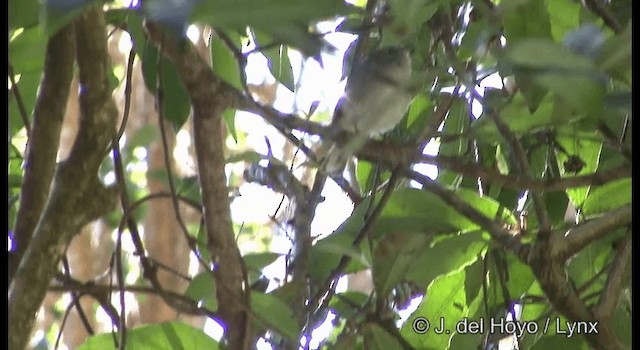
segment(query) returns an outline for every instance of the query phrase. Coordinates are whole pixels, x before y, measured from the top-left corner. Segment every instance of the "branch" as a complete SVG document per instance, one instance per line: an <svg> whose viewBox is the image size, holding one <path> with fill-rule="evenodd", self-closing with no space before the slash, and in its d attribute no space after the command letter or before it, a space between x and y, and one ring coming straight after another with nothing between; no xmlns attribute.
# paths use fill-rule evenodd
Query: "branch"
<svg viewBox="0 0 640 350"><path fill-rule="evenodd" d="M424 189L433 193L439 197L452 208L472 221L488 232L494 239L516 255L521 258L527 255L528 251L528 245L523 245L518 237L513 235L504 227L498 222L487 217L462 200L452 191L447 189L443 186L424 175L412 170L408 170L404 172L408 177L420 183Z"/></svg>
<svg viewBox="0 0 640 350"><path fill-rule="evenodd" d="M338 277L342 274L352 258L350 255L342 255L338 264L331 272L324 283L320 284L318 290L308 304L308 312L312 315L322 313L323 309L328 305L334 290ZM370 215L366 216L366 221L358 234L352 243L352 247L358 248L360 244L365 238L369 237L375 223L382 212L392 194L400 174L399 170L395 169L392 173L388 181L382 196ZM369 200L373 200L371 196ZM369 205L373 204L370 201Z"/></svg>
<svg viewBox="0 0 640 350"><path fill-rule="evenodd" d="M25 105L18 87L15 80L15 75L11 64L9 61L8 69L8 73L11 86L10 90L13 94L15 98L19 112L21 118L26 131L27 137L29 138L31 134L31 127ZM45 71L47 66L45 62ZM68 95L68 88L67 90L66 90ZM70 54L73 55L73 53Z"/></svg>
<svg viewBox="0 0 640 350"><path fill-rule="evenodd" d="M418 160L419 162L436 165L439 168L458 172L465 176L474 177L479 178L488 183L500 185L504 187L516 189L525 189L549 192L565 190L569 188L589 186L600 186L612 181L632 176L630 165L622 165L612 169L600 171L590 174L558 178L534 179L524 178L519 176L505 175L493 169L484 168L476 164L468 163L466 159L454 157L440 156L421 155Z"/></svg>
<svg viewBox="0 0 640 350"><path fill-rule="evenodd" d="M580 296L568 277L564 260L554 257L552 251L554 244L554 239L536 242L525 260L532 270L541 287L554 309L571 321L588 322L597 326L597 332L588 332L583 335L593 349L624 349L613 330L610 319L604 318L590 310Z"/></svg>
<svg viewBox="0 0 640 350"><path fill-rule="evenodd" d="M309 256L312 243L311 230L311 225L317 205L323 200L321 193L327 180L327 175L321 172L316 172L313 188L310 190L299 181L292 173L290 169L282 164L271 162L265 167L254 164L243 173L246 181L259 183L285 195L291 200L295 209L292 219L293 230L295 235L293 258L291 262L291 283L297 286L296 295L291 298L295 304L291 307L297 320L305 324L305 306L307 299L307 288L302 287L307 283L309 264ZM298 348L297 342L286 344L290 348Z"/></svg>
<svg viewBox="0 0 640 350"><path fill-rule="evenodd" d="M312 245L311 224L315 215L316 208L323 199L321 194L327 179L327 174L321 171L317 171L315 177L313 187L306 197L305 201L296 203L293 221L295 242L293 252L291 282L297 287L293 298L294 304L292 308L296 319L304 324L308 323L309 315L305 307L307 304L309 296L308 289L304 287L308 284L310 254ZM299 345L297 341L292 343L288 342L287 347L291 349L298 349ZM306 344L309 344L310 334L307 334L307 339Z"/></svg>
<svg viewBox="0 0 640 350"><path fill-rule="evenodd" d="M550 239L536 242L526 260L554 308L572 321L597 322L597 333L590 332L584 335L592 347L599 349L622 349L623 347L614 332L609 317L606 316L611 304L618 296L621 281L617 271L608 277L608 286L601 296L602 310L599 305L595 310L590 310L579 295L579 291L570 283L565 266L567 259L591 242L609 233L612 229L631 222L631 206L627 206L611 211L599 219L590 221L571 229L566 233L558 233L551 235ZM620 248L623 252L620 264L624 264L625 256L630 253L624 252L624 248Z"/></svg>
<svg viewBox="0 0 640 350"><path fill-rule="evenodd" d="M13 275L29 244L35 228L46 202L54 172L60 137L60 132L66 109L73 72L73 65L75 50L73 43L73 26L67 26L51 37L47 45L44 62L43 75L33 113L33 124L30 129L27 119L25 126L29 132L29 139L20 194L19 209L17 213L14 231L14 242L16 250L11 258L9 275ZM13 87L18 98L16 85L12 83Z"/></svg>
<svg viewBox="0 0 640 350"><path fill-rule="evenodd" d="M492 119L501 135L506 141L510 147L513 154L514 164L516 170L518 174L526 179L530 179L532 177L526 154L522 145L514 133L509 128L509 127L496 112L489 112L489 115ZM545 205L540 191L531 191L531 195L537 219L539 223L540 230L537 236L537 240L545 240L549 237L551 226Z"/></svg>
<svg viewBox="0 0 640 350"><path fill-rule="evenodd" d="M610 318L618 304L623 285L625 275L628 274L630 268L629 261L631 254L631 248L632 244L631 239L631 235L629 232L624 238L617 243L614 261L610 269L606 284L604 289L601 293L597 306L594 308L593 313L599 318Z"/></svg>
<svg viewBox="0 0 640 350"><path fill-rule="evenodd" d="M630 204L606 213L596 219L591 220L562 232L558 232L552 236L552 246L551 256L560 260L565 261L581 250L590 243L603 237L610 233L614 229L631 223L632 219L632 211Z"/></svg>
<svg viewBox="0 0 640 350"><path fill-rule="evenodd" d="M615 17L609 10L605 4L598 0L583 0L583 4L592 12L598 16L603 19L604 23L617 34L621 33L622 28L621 26Z"/></svg>
<svg viewBox="0 0 640 350"><path fill-rule="evenodd" d="M269 162L267 166L261 166L256 163L251 165L243 174L244 179L248 182L254 182L260 184L269 188L276 192L282 193L296 203L296 205L305 203L309 194L309 189L300 182L284 164L278 164L274 162Z"/></svg>
<svg viewBox="0 0 640 350"><path fill-rule="evenodd" d="M227 109L233 107L233 102L243 95L215 76L206 62L189 41L176 42L157 25L151 22L146 22L145 27L150 38L173 63L180 78L188 94L193 108L194 140L204 207L204 220L210 249L215 265L214 276L220 316L226 327L225 335L230 349L246 349L246 339L252 339L251 324L244 305L237 305L243 301L247 304L249 293L243 289L244 282L241 257L236 241L231 221L228 194L224 169L224 140L222 132L222 113Z"/></svg>
<svg viewBox="0 0 640 350"><path fill-rule="evenodd" d="M59 284L53 284L49 286L48 290L54 292L76 292L82 294L90 295L100 303L115 324L118 322L118 314L116 309L112 305L109 300L109 294L120 291L120 287L98 284L91 282L84 283L62 274L57 274L56 279ZM158 290L152 287L130 285L126 285L122 288L127 292L162 296L160 297L165 301L169 300L169 305L181 313L192 315L200 315L207 316L211 318L217 318L219 315L215 312L199 306L197 302L182 294L170 291L162 290Z"/></svg>
<svg viewBox="0 0 640 350"><path fill-rule="evenodd" d="M24 349L27 343L33 326L35 316L44 298L48 285L55 273L58 264L72 238L83 226L115 208L115 191L106 189L97 178L98 170L115 129L117 109L111 95L108 78L109 72L108 54L106 44L106 25L101 7L91 7L75 21L78 68L81 89L80 98L80 124L75 141L67 159L59 164L54 176L53 187L34 232L32 240L23 258L9 289L9 349ZM63 29L65 40L72 40L71 33Z"/></svg>
<svg viewBox="0 0 640 350"><path fill-rule="evenodd" d="M431 139L436 134L438 129L445 119L452 105L454 100L459 92L461 86L457 84L452 93L447 96L438 106L434 112L430 120L425 127L421 133L418 139L422 142L421 147L418 148L418 152L421 153L423 149Z"/></svg>

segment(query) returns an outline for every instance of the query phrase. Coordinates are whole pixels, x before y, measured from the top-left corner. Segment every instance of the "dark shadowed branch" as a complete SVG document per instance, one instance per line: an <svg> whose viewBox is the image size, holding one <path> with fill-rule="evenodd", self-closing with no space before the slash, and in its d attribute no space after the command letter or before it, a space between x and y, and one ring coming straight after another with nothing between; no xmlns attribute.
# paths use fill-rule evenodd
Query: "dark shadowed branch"
<svg viewBox="0 0 640 350"><path fill-rule="evenodd" d="M33 124L28 129L29 140L20 194L19 205L14 231L14 242L16 249L9 264L10 276L14 274L21 259L29 244L35 228L46 202L54 172L60 137L60 133L66 109L73 72L73 66L75 50L73 42L73 26L67 26L51 37L46 49L43 75L33 113ZM29 126L27 119L25 126Z"/></svg>
<svg viewBox="0 0 640 350"><path fill-rule="evenodd" d="M196 48L190 43L185 41L178 43L158 26L148 21L145 27L150 38L174 64L179 77L186 90L193 108L194 138L199 177L202 193L205 225L210 250L215 263L214 274L220 317L225 324L226 336L229 348L238 349L248 349L249 341L253 339L250 319L246 309L249 302L249 291L245 290L242 263L231 221L227 186L225 172L224 141L221 116L226 109L234 107L232 103L242 94L225 83L214 74L208 64L199 54Z"/></svg>

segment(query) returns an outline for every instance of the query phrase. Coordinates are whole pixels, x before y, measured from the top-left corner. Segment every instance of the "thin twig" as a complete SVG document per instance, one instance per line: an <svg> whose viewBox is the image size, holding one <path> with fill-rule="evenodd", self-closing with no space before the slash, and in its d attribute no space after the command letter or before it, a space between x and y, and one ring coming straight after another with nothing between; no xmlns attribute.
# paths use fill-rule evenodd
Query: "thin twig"
<svg viewBox="0 0 640 350"><path fill-rule="evenodd" d="M622 27L616 18L613 13L610 12L608 7L602 2L598 0L583 0L583 4L592 12L601 18L608 27L614 31L614 33L618 34L622 31Z"/></svg>
<svg viewBox="0 0 640 350"><path fill-rule="evenodd" d="M56 350L58 349L60 341L61 340L64 328L69 315L75 303L71 302L70 302L65 309L62 319L60 323L60 328L57 334L53 349Z"/></svg>
<svg viewBox="0 0 640 350"><path fill-rule="evenodd" d="M116 282L118 286L120 307L120 315L118 333L118 350L125 350L126 342L127 328L125 323L126 321L126 308L124 284L125 284L124 270L122 264L122 234L123 230L119 228L116 244L116 248L114 258L116 273ZM128 201L126 193L126 187L124 176L124 172L122 168L122 161L118 141L114 138L112 143L113 157L114 163L116 163L116 179L120 189L122 209L128 208Z"/></svg>
<svg viewBox="0 0 640 350"><path fill-rule="evenodd" d="M30 123L28 119L28 115L23 100L19 91L18 85L16 84L14 72L11 63L9 63L8 68L9 77L11 84L11 91L12 91L19 109L20 115L27 134L28 139L31 135L31 130Z"/></svg>
<svg viewBox="0 0 640 350"><path fill-rule="evenodd" d="M531 178L531 174L526 153L521 143L507 125L495 111L490 111L488 114L495 124L498 130L510 147L512 152L513 152L514 166L518 174L522 177L529 179ZM540 241L548 239L551 232L551 225L545 204L540 191L531 191L531 195L533 202L536 215L540 229L537 238Z"/></svg>
<svg viewBox="0 0 640 350"><path fill-rule="evenodd" d="M89 335L93 335L94 333L92 328L86 315L79 302L80 295L76 292L70 292L71 298L70 303L66 306L65 312L62 319L60 323L60 328L57 335L54 347L57 350L60 342L65 325L71 310L75 307L77 311L81 321L86 330ZM62 263L64 268L64 272L66 276L70 277L70 270L68 260L63 256Z"/></svg>
<svg viewBox="0 0 640 350"><path fill-rule="evenodd" d="M438 129L442 123L445 119L453 103L454 98L456 98L461 88L461 84L457 84L451 94L446 97L438 106L434 112L431 118L425 127L420 134L417 141L421 142L418 152L421 153L424 148L430 141L436 133Z"/></svg>
<svg viewBox="0 0 640 350"><path fill-rule="evenodd" d="M60 274L56 276L60 285L54 284L47 289L52 292L62 292L75 291L92 297L97 300L111 317L113 322L114 317L117 313L110 303L106 302L105 298L114 292L118 292L120 288L91 282L80 282L70 277ZM131 293L135 293L160 296L164 301L172 300L166 304L182 313L192 315L202 315L211 318L219 318L217 312L208 309L202 306L198 306L198 302L182 294L176 292L159 290L154 287L131 285L124 285L124 291ZM187 305L190 307L178 307ZM115 317L116 322L117 324L117 316Z"/></svg>
<svg viewBox="0 0 640 350"><path fill-rule="evenodd" d="M599 171L589 174L559 178L535 179L523 178L519 176L505 175L493 169L488 169L476 164L469 164L466 159L456 157L421 155L417 162L436 165L441 169L457 171L465 176L480 178L488 183L501 185L505 187L516 189L525 189L548 192L561 191L571 188L589 186L600 186L612 181L632 176L630 165L622 165L612 169Z"/></svg>
<svg viewBox="0 0 640 350"><path fill-rule="evenodd" d="M629 261L631 254L631 234L629 231L623 239L619 240L616 244L615 253L615 257L609 272L605 286L601 293L598 303L594 311L598 318L607 318L611 317L617 305L623 288L624 276L630 268Z"/></svg>
<svg viewBox="0 0 640 350"><path fill-rule="evenodd" d="M328 305L333 293L338 278L343 272L351 260L351 256L343 254L338 264L331 272L309 303L309 312L316 313ZM352 247L358 247L363 240L370 235L374 225L393 192L395 185L402 171L395 169L392 173L385 190L379 202L373 211L352 243Z"/></svg>
<svg viewBox="0 0 640 350"><path fill-rule="evenodd" d="M439 197L446 203L458 212L477 224L486 231L498 242L522 259L528 254L528 246L521 243L519 237L511 235L507 229L500 223L484 215L462 200L452 191L447 189L438 183L432 180L426 176L413 170L408 170L404 172L408 177L420 183L424 189L434 194Z"/></svg>
<svg viewBox="0 0 640 350"><path fill-rule="evenodd" d="M132 81L133 65L135 61L135 50L133 47L130 51L127 63L126 78L125 82L124 97L124 108L122 121L117 133L116 137L116 141L120 141L121 138L125 131L130 112L131 99L132 87Z"/></svg>
<svg viewBox="0 0 640 350"><path fill-rule="evenodd" d="M93 329L90 323L86 314L82 308L80 304L79 300L81 296L76 293L71 293L72 302L77 311L81 321L86 330L89 335L93 335L94 333ZM70 270L68 261L65 256L62 261L65 269L65 273L70 277ZM61 329L63 328L61 325Z"/></svg>
<svg viewBox="0 0 640 350"><path fill-rule="evenodd" d="M186 225L183 220L180 211L172 168L172 164L166 131L166 128L164 122L165 117L163 112L164 102L164 90L162 68L162 43L160 44L157 63L157 76L156 99L156 104L158 117L158 121L163 149L163 159L167 174L167 180L171 195L171 200L175 218L185 239L189 242L190 238Z"/></svg>
<svg viewBox="0 0 640 350"><path fill-rule="evenodd" d="M251 96L247 83L246 67L247 61L247 56L244 55L241 50L236 47L232 39L222 30L218 28L213 28L213 32L218 36L229 49L232 53L236 60L238 65L241 83L243 89L246 96ZM214 38L210 39L214 41Z"/></svg>

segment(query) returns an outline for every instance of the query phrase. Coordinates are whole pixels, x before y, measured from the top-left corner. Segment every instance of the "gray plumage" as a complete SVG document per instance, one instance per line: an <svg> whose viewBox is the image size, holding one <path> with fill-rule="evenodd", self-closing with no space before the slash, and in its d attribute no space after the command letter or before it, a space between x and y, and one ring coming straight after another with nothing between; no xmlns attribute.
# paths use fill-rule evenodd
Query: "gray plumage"
<svg viewBox="0 0 640 350"><path fill-rule="evenodd" d="M347 162L366 142L370 137L391 130L403 117L406 112L413 97L408 88L411 75L411 64L408 50L397 47L385 47L372 52L359 64L354 67L345 87L345 93L336 107L328 136L330 138L342 132L347 132L351 135L345 144L333 144L327 155L324 165L327 172L333 174L342 172Z"/></svg>

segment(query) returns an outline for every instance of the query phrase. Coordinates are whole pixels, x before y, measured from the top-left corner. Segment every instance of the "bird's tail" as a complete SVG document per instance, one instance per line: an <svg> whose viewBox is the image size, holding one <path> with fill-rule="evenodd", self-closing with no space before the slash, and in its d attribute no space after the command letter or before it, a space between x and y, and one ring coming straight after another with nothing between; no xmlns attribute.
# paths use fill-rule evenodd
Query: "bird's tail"
<svg viewBox="0 0 640 350"><path fill-rule="evenodd" d="M333 144L329 150L325 159L323 162L323 169L329 174L335 174L337 175L342 174L349 160L353 154L349 154L339 146L337 144Z"/></svg>
<svg viewBox="0 0 640 350"><path fill-rule="evenodd" d="M367 135L363 134L356 134L345 144L341 144L333 143L330 148L322 164L322 168L329 174L342 174L348 162L354 155L364 144L368 139Z"/></svg>

